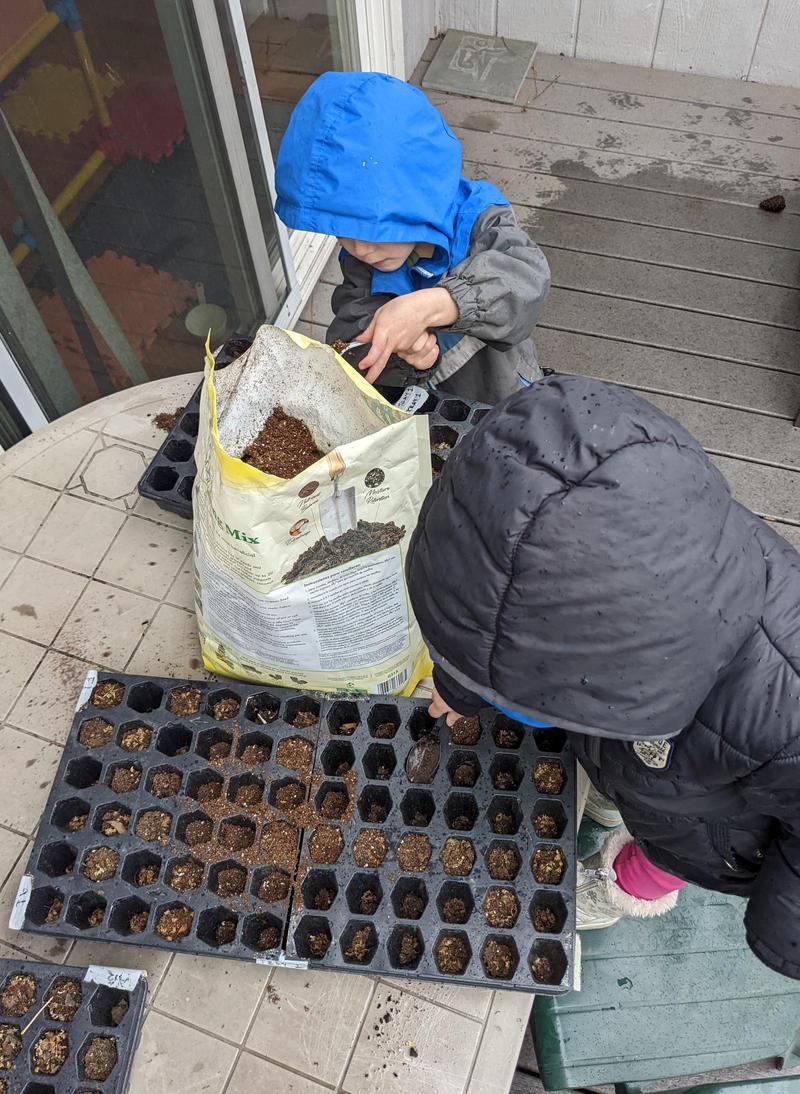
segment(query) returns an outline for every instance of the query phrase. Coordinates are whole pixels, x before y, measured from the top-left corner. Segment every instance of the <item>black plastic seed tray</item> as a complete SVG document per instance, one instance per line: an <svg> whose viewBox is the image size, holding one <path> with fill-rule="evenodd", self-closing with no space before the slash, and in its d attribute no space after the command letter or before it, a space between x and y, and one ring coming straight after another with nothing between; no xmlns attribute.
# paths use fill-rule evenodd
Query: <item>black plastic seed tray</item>
<svg viewBox="0 0 800 1094"><path fill-rule="evenodd" d="M484 711L480 738L472 748L451 743L449 730L429 718L424 703L403 699L342 699L236 682L183 681L90 672L21 886L17 927L64 936L98 938L303 967L314 966L557 993L571 987L574 946L575 835L574 760L561 730L528 731L494 711ZM412 783L405 772L410 748L426 736L438 737L438 765L428 785ZM531 872L531 857L540 844L561 848L565 868L556 885L535 885ZM512 889L518 916L495 930L484 921L483 900L496 888ZM448 837L470 840L476 860L464 876L447 876L440 857ZM352 851L362 828L382 834L388 850L381 864L359 867ZM341 832L341 852L333 863L313 863L314 837L322 823ZM399 842L409 834L428 838L432 853L424 870L405 869ZM531 778L536 762L553 760L565 779L559 794L538 795ZM443 934L454 934L465 960L458 974L437 968L436 950ZM486 858L496 845L514 850L515 877L493 880ZM508 974L494 979L485 972L486 946L495 941L508 947ZM200 695L197 713L171 713L174 692L187 687ZM91 702L96 682L116 684L119 702L110 708ZM237 846L225 851L202 842L225 825L237 835ZM281 753L299 738L307 741L305 773ZM463 900L464 922L448 923L444 903L453 897ZM551 838L539 840L532 829L534 815L551 816ZM156 928L165 912L186 934L166 938ZM546 983L533 979L532 958L547 958ZM154 809L164 811L163 829L142 827ZM98 878L98 848L114 852ZM370 926L363 953L354 944L355 933ZM532 919L548 908L549 922L537 932ZM261 887L267 875L283 884L265 894ZM339 807L320 820L328 794ZM296 809L280 803L283 792L296 794ZM280 829L280 851L263 852ZM474 785L464 783L464 764L473 765ZM331 940L323 953L312 935ZM329 905L319 901L319 889L328 889ZM222 711L216 705L225 699L234 709ZM217 749L231 753L225 761L214 756ZM362 903L366 891L373 890L372 904ZM408 893L420 900L409 912ZM312 725L297 726L298 712ZM497 813L506 815L498 833Z"/></svg>
<svg viewBox="0 0 800 1094"><path fill-rule="evenodd" d="M386 975L553 993L569 990L573 977L575 886L575 764L563 730L529 730L490 708L481 713L481 735L474 747L451 743L451 730L429 718L425 705L413 700L371 698L363 701L331 700L321 724L315 779L316 803L328 792L351 789L336 772L349 762L356 776L350 815L340 825L344 848L334 864L314 864L308 840L304 841L287 947L289 957L325 967L368 971ZM431 734L439 741L438 767L429 784L409 781L406 762L417 741ZM566 867L558 885L536 884L530 865L535 849L550 845L562 849ZM488 925L483 910L487 896L500 889L511 890L518 910L500 928ZM475 863L462 874L448 874L441 857L449 839L469 840ZM564 785L560 795L537 794L531 774L539 761L552 761L563 771ZM456 939L467 956L462 973L443 973L436 962L439 944L448 935ZM431 856L424 870L404 869L400 848L409 836L427 838ZM383 835L388 852L380 865L365 865L354 846L367 830ZM508 948L513 971L494 979L485 971L486 946L495 941ZM494 877L488 858L496 847L513 853L517 864L513 879ZM543 814L552 818L553 839L539 839L533 830L532 817ZM550 964L549 984L533 979L530 960L545 957ZM543 908L552 913L548 932L535 931L532 917ZM444 907L453 899L463 903L463 922L452 922L452 906ZM330 938L324 957L314 957L313 939ZM353 943L355 934L367 927L366 951ZM389 725L398 726L393 736L386 736ZM497 778L505 791L492 785Z"/></svg>
<svg viewBox="0 0 800 1094"><path fill-rule="evenodd" d="M139 1037L147 991L146 974L137 970L100 967L72 967L3 958L0 962L0 1090L6 1094L91 1094L102 1091L108 1094L122 1094L127 1089L133 1058ZM110 1066L106 1078L99 1077Z"/></svg>
<svg viewBox="0 0 800 1094"><path fill-rule="evenodd" d="M199 424L200 399L202 388L202 380L185 406L176 424L169 433L139 481L138 488L140 495L155 502L163 509L189 519L192 515L191 495L196 470L194 454ZM250 339L236 337L227 341L215 354L215 369L222 369L239 356L252 344Z"/></svg>
<svg viewBox="0 0 800 1094"><path fill-rule="evenodd" d="M188 519L192 518L192 491L196 469L194 456L199 420L201 384L186 405L180 418L145 471L138 485L140 495L153 501L162 508ZM423 410L430 417L431 439L431 454L434 476L438 475L446 458L464 434L472 429L485 415L491 406L450 396L439 398L432 398ZM228 359L217 357L217 369L235 359L236 354Z"/></svg>

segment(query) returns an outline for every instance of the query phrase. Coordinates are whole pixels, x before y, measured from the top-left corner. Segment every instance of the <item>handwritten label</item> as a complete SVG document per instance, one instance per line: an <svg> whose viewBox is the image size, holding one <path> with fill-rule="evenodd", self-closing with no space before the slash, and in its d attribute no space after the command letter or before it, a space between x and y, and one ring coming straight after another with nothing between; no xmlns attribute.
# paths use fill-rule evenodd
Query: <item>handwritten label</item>
<svg viewBox="0 0 800 1094"><path fill-rule="evenodd" d="M87 703L97 682L98 674L96 669L91 669L87 674L75 708L77 712Z"/></svg>
<svg viewBox="0 0 800 1094"><path fill-rule="evenodd" d="M405 388L403 392L394 405L396 408L411 414L415 413L430 397L430 392L418 386L412 385Z"/></svg>
<svg viewBox="0 0 800 1094"><path fill-rule="evenodd" d="M309 964L308 960L286 958L285 954L279 954L274 957L270 957L259 955L255 957L255 962L260 965L280 967L289 969L302 970L308 970Z"/></svg>
<svg viewBox="0 0 800 1094"><path fill-rule="evenodd" d="M92 965L88 967L83 982L89 982L108 987L131 992L145 973L139 970Z"/></svg>
<svg viewBox="0 0 800 1094"><path fill-rule="evenodd" d="M9 919L9 927L14 930L19 930L23 927L24 920L32 889L33 877L29 874L25 874L21 878L16 897L11 912Z"/></svg>

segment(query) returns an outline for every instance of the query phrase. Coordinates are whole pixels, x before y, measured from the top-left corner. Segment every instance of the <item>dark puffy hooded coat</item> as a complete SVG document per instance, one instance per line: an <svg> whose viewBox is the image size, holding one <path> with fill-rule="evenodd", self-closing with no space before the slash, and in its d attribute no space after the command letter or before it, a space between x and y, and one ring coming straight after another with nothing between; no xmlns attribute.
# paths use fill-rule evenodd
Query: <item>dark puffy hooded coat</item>
<svg viewBox="0 0 800 1094"><path fill-rule="evenodd" d="M425 501L407 558L413 607L434 659L438 690L454 709L469 715L488 701L569 730L580 761L596 787L615 801L628 828L657 866L707 888L749 896L745 920L749 944L766 965L800 979L800 555L779 536L736 501L700 446L677 422L625 389L579 376L548 379L506 399L456 448Z"/></svg>

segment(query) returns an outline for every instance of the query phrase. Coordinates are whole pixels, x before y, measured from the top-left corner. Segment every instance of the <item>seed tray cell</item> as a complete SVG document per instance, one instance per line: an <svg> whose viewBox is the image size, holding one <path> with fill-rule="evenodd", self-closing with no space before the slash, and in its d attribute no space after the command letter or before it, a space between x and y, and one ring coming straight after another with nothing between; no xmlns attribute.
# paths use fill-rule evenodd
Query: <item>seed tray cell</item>
<svg viewBox="0 0 800 1094"><path fill-rule="evenodd" d="M133 1057L138 1042L147 992L146 974L136 970L99 967L71 967L21 960L1 959L0 970L0 1090L5 1094L22 1093L71 1094L76 1091L120 1094L127 1089ZM101 1078L104 1064L111 1067L105 1078Z"/></svg>
<svg viewBox="0 0 800 1094"><path fill-rule="evenodd" d="M192 518L192 491L196 470L194 454L198 429L202 382L187 403L180 418L167 437L144 473L138 485L139 493L164 509L188 519ZM424 412L429 414L431 433L431 457L434 477L439 474L446 459L459 440L481 420L491 406L446 395L441 398L434 398ZM223 367L238 356L244 349L232 354L225 351L232 344L227 342L217 356L217 368ZM248 340L238 339L236 344L244 344Z"/></svg>
<svg viewBox="0 0 800 1094"><path fill-rule="evenodd" d="M444 722L434 723L422 702L392 697L338 698L244 683L171 680L91 672L86 683L23 881L21 927L62 936L98 938L289 965L324 967L558 993L571 987L574 944L575 841L574 760L561 730L529 730L488 708L481 714L481 738L471 745L453 743ZM475 856L461 876L448 875L441 858L449 840L469 840ZM466 959L459 973L437 966L435 950L443 934L455 936L449 947ZM530 869L536 852L561 858L550 883L536 883ZM499 944L510 960L501 976L487 975L482 960ZM486 922L482 909L498 888L508 888L496 927ZM493 878L493 851L519 864L514 878ZM410 862L404 854L421 836L430 842L429 862ZM378 837L385 841L386 855L378 862L370 845ZM340 843L339 854L321 854L326 837ZM532 958L547 958L536 966L547 982L539 983L530 972ZM452 909L464 906L464 922L453 922ZM209 843L225 830L225 847ZM536 786L532 776L542 762L546 765ZM407 769L411 749L421 762ZM432 764L429 740L439 749ZM331 939L323 953L319 936ZM199 697L187 706L187 691Z"/></svg>

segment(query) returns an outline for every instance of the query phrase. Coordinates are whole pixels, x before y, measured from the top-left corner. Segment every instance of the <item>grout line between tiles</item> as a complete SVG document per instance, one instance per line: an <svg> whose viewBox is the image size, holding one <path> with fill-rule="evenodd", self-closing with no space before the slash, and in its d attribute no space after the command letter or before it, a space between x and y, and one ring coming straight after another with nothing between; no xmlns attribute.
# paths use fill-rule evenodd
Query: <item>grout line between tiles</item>
<svg viewBox="0 0 800 1094"><path fill-rule="evenodd" d="M462 1094L467 1094L475 1069L484 1039L489 1021L490 1021L492 1008L497 993L493 990L490 997L489 1004L483 1018L481 1029L473 1056L467 1076L463 1087Z"/></svg>
<svg viewBox="0 0 800 1094"><path fill-rule="evenodd" d="M339 1079L335 1086L335 1094L343 1094L345 1079L356 1050L357 1045L359 1040L378 988L379 980L373 979L372 984L372 988L365 1002L364 1009L357 1027L355 1035L352 1040L347 1057L343 1064Z"/></svg>

